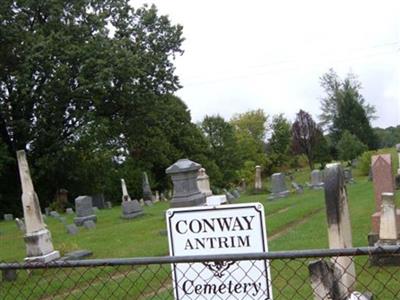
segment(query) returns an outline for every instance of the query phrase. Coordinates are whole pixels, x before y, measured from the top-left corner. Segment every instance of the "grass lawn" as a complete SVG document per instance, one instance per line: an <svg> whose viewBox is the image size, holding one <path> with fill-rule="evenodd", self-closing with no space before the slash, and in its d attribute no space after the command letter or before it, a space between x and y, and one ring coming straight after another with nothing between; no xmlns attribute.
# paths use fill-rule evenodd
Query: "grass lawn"
<svg viewBox="0 0 400 300"><path fill-rule="evenodd" d="M132 299L172 299L171 288L160 291L160 298L155 297L152 291L171 284L169 265L157 266L146 269L142 267L105 267L88 269L84 268L56 270L36 270L29 274L25 271L19 271L18 280L13 283L0 283L0 299L5 299L8 290L13 294L9 299L26 299L26 295L32 294L32 298L50 299L56 295L59 299L70 298L97 299L120 298L128 292ZM94 254L92 258L158 256L168 255L168 244L166 236L160 235L160 231L166 228L164 213L168 207L167 203L160 202L151 207L145 207L145 216L132 220L123 220L119 218L121 211L120 206L107 210L97 211L97 228L93 230L81 229L77 236L71 236L66 233L63 225L55 219L48 217L46 222L52 234L54 247L62 253L78 249L91 249ZM286 198L267 202L267 195L247 195L240 198L239 203L254 202L262 202L265 208L267 232L269 239L269 251L321 248L328 248L327 230L323 190L307 190L301 195L292 194ZM348 190L354 246L366 246L368 233L371 227L370 218L375 206L372 185L365 177L357 177L356 183L348 186ZM309 260L298 260L294 261L272 261L272 273L274 294L289 299L307 299L311 292L308 277L307 264ZM1 221L0 226L0 261L22 261L25 256L25 249L22 232L18 231L14 221ZM373 278L375 270L371 268L367 274L358 266L357 271L362 274L359 279L361 292ZM304 171L294 176L303 184L306 177ZM358 257L356 263L366 265L365 257ZM67 219L68 223L72 223L73 215L64 215ZM387 280L385 273L380 272L380 280ZM370 284L371 289L380 289L379 285ZM400 282L400 274L393 278Z"/></svg>

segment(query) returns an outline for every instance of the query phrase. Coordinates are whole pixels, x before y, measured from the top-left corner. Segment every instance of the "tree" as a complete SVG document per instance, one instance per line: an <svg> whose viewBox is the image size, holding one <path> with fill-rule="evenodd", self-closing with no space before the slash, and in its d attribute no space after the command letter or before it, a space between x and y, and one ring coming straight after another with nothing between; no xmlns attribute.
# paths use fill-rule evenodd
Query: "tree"
<svg viewBox="0 0 400 300"><path fill-rule="evenodd" d="M267 131L267 125L268 117L263 110L260 109L251 111L234 115L230 121L234 128L239 147L240 158L241 157L243 161L253 161L257 164L264 164L266 159L264 151L265 142L265 138Z"/></svg>
<svg viewBox="0 0 400 300"><path fill-rule="evenodd" d="M351 165L351 160L354 159L360 155L365 151L367 150L367 146L360 141L354 134L352 134L347 130L345 130L342 135L342 136L337 145L338 155L340 160L346 161L350 163Z"/></svg>
<svg viewBox="0 0 400 300"><path fill-rule="evenodd" d="M378 140L371 126L364 109L360 103L355 99L350 89L344 89L342 100L338 103L337 112L333 119L333 123L330 130L332 134L332 138L335 145L339 141L346 130L355 135L363 144L367 145L369 149L376 149L378 145Z"/></svg>
<svg viewBox="0 0 400 300"><path fill-rule="evenodd" d="M271 136L268 142L269 144L268 154L270 157L274 166L276 167L280 167L289 162L289 156L291 148L291 125L287 119L282 115L284 114L280 114L273 117L271 128L272 132Z"/></svg>
<svg viewBox="0 0 400 300"><path fill-rule="evenodd" d="M136 146L143 135L133 138L134 130L124 130L137 126L140 131L149 119L160 114L151 112L167 105L163 96L171 94L179 88L179 81L174 72L173 60L176 55L181 54L182 26L172 25L167 17L159 16L155 7L132 8L127 0L105 1L83 1L30 1L26 2L2 1L0 5L0 42L2 46L0 50L0 135L10 157L14 157L16 150L25 148L28 152L31 169L40 190L39 197L46 202L51 201L51 196L58 188L85 182L85 177L91 177L92 187L86 186L90 191L102 184L97 180L103 172L90 172L90 176L81 171L93 166L107 166L121 149L129 151L129 155L134 155L133 151L149 152L152 147L164 147L150 139L145 148ZM14 192L14 197L9 197L9 203L19 196L18 178L15 165L4 174L9 190ZM202 135L192 124L191 129ZM173 140L172 144L180 145L180 141ZM189 152L190 145L183 152ZM157 124L166 127L163 122ZM93 134L86 135L87 130ZM2 195L7 193L2 189Z"/></svg>
<svg viewBox="0 0 400 300"><path fill-rule="evenodd" d="M319 116L320 122L320 126L325 129L330 129L333 124L334 118L338 113L338 107L343 98L350 95L364 109L367 119L370 121L376 118L375 114L376 110L374 106L367 103L361 94L360 91L362 87L356 76L351 73L342 81L333 69L331 69L320 78L321 85L327 95L321 99L321 109L322 113Z"/></svg>
<svg viewBox="0 0 400 300"><path fill-rule="evenodd" d="M322 135L322 131L312 118L310 114L302 110L301 110L296 114L296 118L292 126L292 144L294 152L298 154L305 154L307 158L310 169L314 169L315 155L317 147Z"/></svg>
<svg viewBox="0 0 400 300"><path fill-rule="evenodd" d="M201 128L205 135L207 141L210 148L211 160L215 162L219 169L219 176L213 179L215 185L224 186L238 179L237 176L237 170L241 167L242 163L241 158L239 157L237 141L235 137L234 127L229 123L224 120L221 116L217 115L218 116L206 116L201 123Z"/></svg>

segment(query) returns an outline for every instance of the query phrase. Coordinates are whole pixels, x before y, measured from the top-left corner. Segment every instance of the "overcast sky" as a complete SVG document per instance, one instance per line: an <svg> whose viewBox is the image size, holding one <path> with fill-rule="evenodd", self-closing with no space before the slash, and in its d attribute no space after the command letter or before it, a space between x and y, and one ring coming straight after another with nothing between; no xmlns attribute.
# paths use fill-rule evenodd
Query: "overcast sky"
<svg viewBox="0 0 400 300"><path fill-rule="evenodd" d="M162 14L170 16L171 22L182 24L185 41L182 46L185 53L175 60L176 72L183 86L176 94L188 105L194 122L201 121L205 115L219 114L228 120L233 114L261 108L269 115L283 113L292 121L299 108L308 111L316 118L320 112L320 99L323 95L319 80L320 76L332 68L343 78L350 71L357 75L363 86L362 93L367 102L376 106L378 119L373 122L373 126L386 127L400 124L400 1L274 1L204 0L200 1L180 0L144 0L130 2L134 7L144 3L154 3Z"/></svg>

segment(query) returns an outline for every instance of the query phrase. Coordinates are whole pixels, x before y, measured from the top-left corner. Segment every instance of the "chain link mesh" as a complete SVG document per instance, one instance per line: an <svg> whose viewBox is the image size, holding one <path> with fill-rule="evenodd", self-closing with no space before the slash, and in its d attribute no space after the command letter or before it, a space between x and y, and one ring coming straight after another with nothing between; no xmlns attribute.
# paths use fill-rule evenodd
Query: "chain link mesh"
<svg viewBox="0 0 400 300"><path fill-rule="evenodd" d="M0 263L2 278L0 285L0 299L173 299L177 296L182 299L268 299L271 285L273 299L349 299L349 292L345 297L335 293L335 290L347 289L345 276L354 283L350 290L359 292L353 294L351 299L371 299L369 295L373 295L373 299L400 299L400 273L397 264L400 253L400 248L377 252L363 251L354 248L354 256L344 256L340 252L333 254L324 250L314 250L306 255L299 252L279 252L283 255L273 256L274 252L266 253L263 259L251 254L238 257L233 256L228 260L210 260L210 257L197 257L191 262L176 261L175 257L167 257L161 262L155 258L139 259L116 264L113 260L87 260L84 264L72 261L58 264L26 264ZM326 266L332 272L321 277L316 276L312 281L310 275L310 265ZM270 265L270 275L265 271L264 264ZM355 267L355 275L351 269ZM177 288L175 295L174 284Z"/></svg>

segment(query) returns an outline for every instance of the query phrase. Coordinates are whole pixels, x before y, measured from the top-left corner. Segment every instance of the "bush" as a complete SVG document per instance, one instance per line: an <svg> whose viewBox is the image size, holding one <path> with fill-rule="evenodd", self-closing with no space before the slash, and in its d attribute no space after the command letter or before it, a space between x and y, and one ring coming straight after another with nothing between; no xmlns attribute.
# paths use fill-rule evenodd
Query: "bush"
<svg viewBox="0 0 400 300"><path fill-rule="evenodd" d="M369 172L371 164L371 157L376 154L376 151L365 151L360 157L357 166L360 171L361 175L367 176Z"/></svg>

